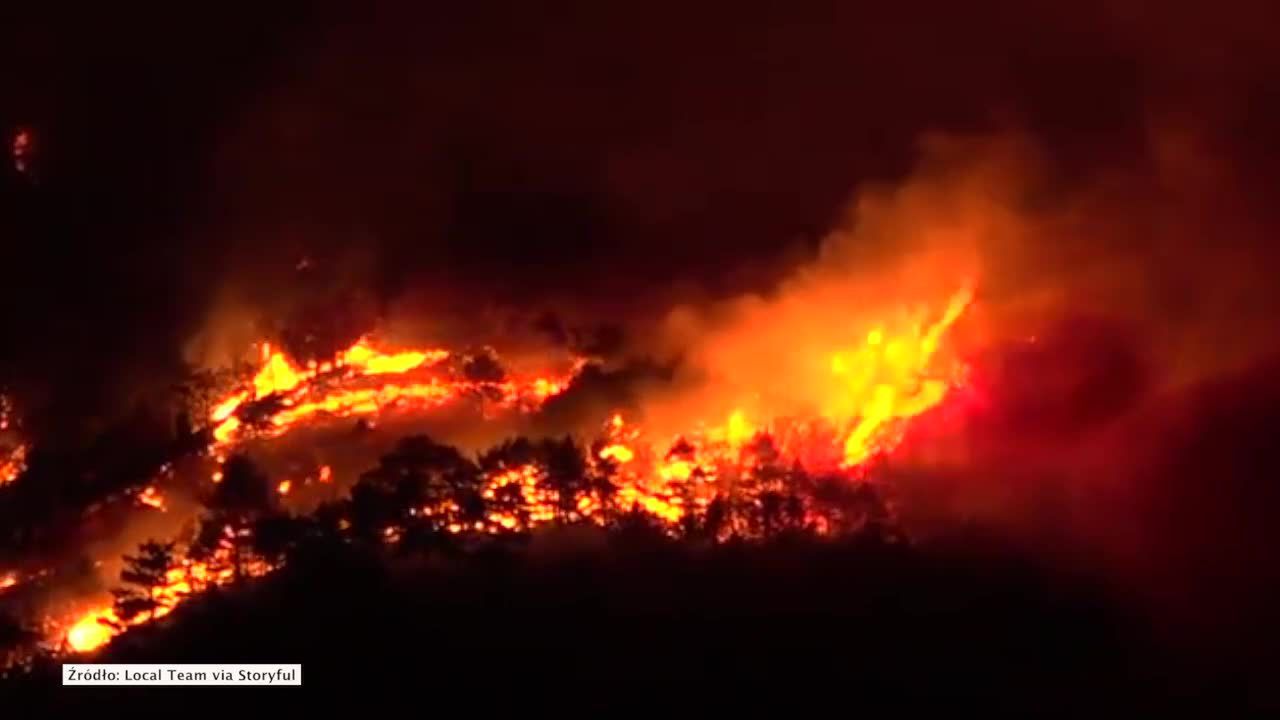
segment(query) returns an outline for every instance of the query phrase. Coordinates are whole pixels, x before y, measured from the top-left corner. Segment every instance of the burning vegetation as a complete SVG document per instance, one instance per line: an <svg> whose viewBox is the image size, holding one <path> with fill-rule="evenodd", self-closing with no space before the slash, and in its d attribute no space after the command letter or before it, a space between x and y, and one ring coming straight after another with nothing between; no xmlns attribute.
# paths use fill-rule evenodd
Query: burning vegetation
<svg viewBox="0 0 1280 720"><path fill-rule="evenodd" d="M22 436L12 402L8 396L0 395L0 486L13 481L25 470L29 444Z"/></svg>
<svg viewBox="0 0 1280 720"><path fill-rule="evenodd" d="M822 389L822 402L802 406L769 392L744 396L742 405L714 402L677 432L647 427L641 410L618 408L569 437L541 439L516 437L472 456L419 434L403 438L371 471L338 478L328 464L302 476L270 477L244 453L302 428L359 420L365 427L459 403L475 403L486 417L536 414L546 402L572 387L591 359L568 357L537 372L506 369L491 351L465 355L441 349L395 348L363 338L329 360L298 362L263 342L256 367L226 388L212 387L192 405L204 411L203 429L191 430L195 456L209 458L214 467L197 486L198 505L174 505L165 488L175 482L172 460L133 493L136 506L147 512L187 514L179 534L164 540L149 540L124 557L120 586L98 602L85 596L44 610L42 644L56 652L92 652L129 628L163 618L189 596L270 573L300 544L322 536L346 543L367 543L399 553L446 547L467 548L524 536L542 526L582 524L605 527L642 521L673 537L699 538L708 542L769 537L784 532L836 535L892 520L886 492L867 475L876 462L900 446L912 421L947 402L966 382L966 364L948 344L949 332L973 301L972 290L963 286L938 307L905 308L884 318L853 324L846 338L805 363L819 375L804 382ZM297 504L326 486L351 488L348 495L321 502L308 514ZM4 576L8 585L18 584L16 572Z"/></svg>

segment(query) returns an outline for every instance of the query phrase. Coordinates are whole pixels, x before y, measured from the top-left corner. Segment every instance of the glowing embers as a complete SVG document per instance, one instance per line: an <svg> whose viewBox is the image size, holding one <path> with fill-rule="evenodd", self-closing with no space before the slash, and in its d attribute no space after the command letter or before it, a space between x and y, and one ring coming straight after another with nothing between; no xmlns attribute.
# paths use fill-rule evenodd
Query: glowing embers
<svg viewBox="0 0 1280 720"><path fill-rule="evenodd" d="M6 395L0 395L0 487L16 479L26 470L29 446L21 434L19 419L12 400Z"/></svg>
<svg viewBox="0 0 1280 720"><path fill-rule="evenodd" d="M10 448L5 452L0 453L0 486L17 479L26 469L27 445L19 444Z"/></svg>
<svg viewBox="0 0 1280 720"><path fill-rule="evenodd" d="M166 511L166 504L165 499L161 493L153 486L147 486L138 494L137 499L140 504L162 511Z"/></svg>

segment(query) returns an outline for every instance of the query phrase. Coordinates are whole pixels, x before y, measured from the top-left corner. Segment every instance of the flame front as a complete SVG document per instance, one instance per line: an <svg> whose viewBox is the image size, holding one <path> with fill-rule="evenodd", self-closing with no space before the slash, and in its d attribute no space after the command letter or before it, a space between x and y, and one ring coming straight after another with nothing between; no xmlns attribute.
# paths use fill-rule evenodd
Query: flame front
<svg viewBox="0 0 1280 720"><path fill-rule="evenodd" d="M66 626L63 638L68 648L75 652L91 652L107 644L111 639L131 626L137 626L166 616L186 598L211 586L227 585L235 579L235 572L229 560L230 549L225 544L207 561L182 560L178 566L167 571L165 584L153 590L152 597L156 604L153 612L136 616L128 620L121 619L110 604L99 605L76 614ZM272 571L272 567L260 561L248 563L244 570L247 576L260 576Z"/></svg>
<svg viewBox="0 0 1280 720"><path fill-rule="evenodd" d="M831 372L840 384L840 391L834 394L824 414L841 422L848 428L843 446L843 461L846 466L857 466L876 454L892 450L900 439L896 435L901 423L938 405L954 385L962 380L962 365L956 364L943 368L934 367L934 362L943 334L954 324L973 299L971 292L965 289L952 297L941 319L928 326L917 320L906 333L891 336L882 325L869 330L864 344L852 350L834 353L831 360Z"/></svg>
<svg viewBox="0 0 1280 720"><path fill-rule="evenodd" d="M337 417L371 417L387 409L428 409L441 406L469 393L488 391L506 405L537 404L567 387L567 379L539 376L491 382L477 382L451 377L411 377L412 371L433 366L450 358L452 353L440 349L383 351L362 338L331 361L297 366L282 352L265 343L261 345L262 365L251 381L250 388L237 390L215 403L209 417L215 442L222 446L232 445L245 428L244 420L237 415L247 404L272 398L279 399L279 407L270 412L269 427L256 429L260 435L278 436L316 416ZM396 380L380 381L380 376L398 376Z"/></svg>
<svg viewBox="0 0 1280 720"><path fill-rule="evenodd" d="M941 313L931 322L923 311L907 314L906 321L878 323L848 345L828 350L824 363L805 360L805 367L820 368L815 377L781 379L784 384L802 382L822 401L800 413L793 404L774 408L761 401L730 408L717 423L694 422L674 434L655 433L615 412L603 423L587 461L591 477L608 477L609 493L596 484L563 499L543 465L530 461L490 468L482 478L481 495L488 508L483 516L467 516L453 499L412 510L449 533L524 531L559 519L604 524L612 511L641 512L674 531L691 515L705 514L716 499L735 495L752 503L781 487L777 468L793 466L856 478L874 460L899 446L909 421L940 405L965 378L965 365L943 347L943 339L973 300L967 288L952 295ZM532 409L569 386L573 377L534 376L479 382L442 374L420 374L452 356L442 349L384 351L363 339L328 362L298 366L268 344L261 345L262 364L249 383L215 402L209 416L218 462L244 438L254 414L255 437L275 437L316 417L373 417L386 410L435 408L469 393L510 407ZM201 563L185 558L154 593L155 611L123 622L108 605L92 606L61 626L66 645L76 652L93 651L130 626L165 616L190 593L234 579L223 554ZM153 485L139 493L138 502L163 511L165 499ZM724 532L743 535L760 532L731 515ZM403 527L384 527L382 540L393 545L403 537ZM298 490L293 480L278 479L274 488L281 497ZM332 469L326 465L318 469L318 482L332 483ZM250 575L268 573L272 568L259 562ZM815 517L810 524L821 531L827 520Z"/></svg>

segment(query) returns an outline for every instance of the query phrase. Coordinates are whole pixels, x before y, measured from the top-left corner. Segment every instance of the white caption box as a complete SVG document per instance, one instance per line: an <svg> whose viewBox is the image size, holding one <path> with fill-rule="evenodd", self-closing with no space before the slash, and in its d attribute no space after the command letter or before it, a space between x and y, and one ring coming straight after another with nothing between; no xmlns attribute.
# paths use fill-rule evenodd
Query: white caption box
<svg viewBox="0 0 1280 720"><path fill-rule="evenodd" d="M63 686L88 685L187 686L191 685L214 686L301 686L301 664L103 664L67 663L62 665L62 682Z"/></svg>

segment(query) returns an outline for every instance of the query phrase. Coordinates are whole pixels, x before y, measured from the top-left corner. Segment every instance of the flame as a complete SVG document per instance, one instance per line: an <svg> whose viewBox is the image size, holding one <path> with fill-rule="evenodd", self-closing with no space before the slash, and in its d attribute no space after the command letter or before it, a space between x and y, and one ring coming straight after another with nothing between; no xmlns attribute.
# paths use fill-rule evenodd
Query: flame
<svg viewBox="0 0 1280 720"><path fill-rule="evenodd" d="M136 616L127 621L117 615L112 604L95 605L75 615L73 620L65 624L64 640L71 651L83 653L91 652L105 645L113 638L130 627L144 624L167 616L187 597L210 586L230 584L236 577L229 560L229 549L223 544L209 561L195 561L185 558L167 572L165 584L152 590L152 599L157 603L154 612ZM245 565L245 575L252 577L264 575L274 568L258 559Z"/></svg>
<svg viewBox="0 0 1280 720"><path fill-rule="evenodd" d="M26 468L27 445L19 444L8 451L6 455L0 458L0 487L17 479Z"/></svg>
<svg viewBox="0 0 1280 720"><path fill-rule="evenodd" d="M17 585L19 581L18 573L12 571L0 576L0 590L6 590Z"/></svg>
<svg viewBox="0 0 1280 720"><path fill-rule="evenodd" d="M234 411L249 397L249 391L241 391L219 402L215 407L211 413L211 420L215 423L220 423L229 418Z"/></svg>
<svg viewBox="0 0 1280 720"><path fill-rule="evenodd" d="M376 350L364 338L341 354L341 364L354 368L362 375L395 374L407 372L425 364L432 364L446 359L449 355L447 351L436 349L424 351L409 350L391 353L386 353Z"/></svg>
<svg viewBox="0 0 1280 720"><path fill-rule="evenodd" d="M624 444L616 443L607 446L601 450L598 454L602 459L610 459L622 464L630 462L634 457L634 452Z"/></svg>
<svg viewBox="0 0 1280 720"><path fill-rule="evenodd" d="M500 382L477 382L451 377L412 377L413 371L432 367L451 357L451 353L443 349L405 350L388 350L377 347L367 338L362 338L330 362L308 363L306 367L298 367L282 352L265 343L260 346L261 365L247 388L237 390L216 403L209 417L215 442L219 446L231 445L245 429L245 422L237 415L247 404L273 397L279 398L279 407L270 414L268 426L256 429L261 435L278 436L318 415L341 418L375 416L387 409L398 408L432 409L453 401L461 396L486 391L496 395L499 403L509 406L535 405L567 388L567 378L539 376L515 378ZM368 379L382 376L402 376L370 385Z"/></svg>
<svg viewBox="0 0 1280 720"><path fill-rule="evenodd" d="M453 500L413 510L450 533L520 531L565 518L604 524L611 517L606 508L646 513L674 531L692 513L705 513L715 499L735 495L758 504L761 492L777 487L777 469L796 465L853 476L901 443L907 423L941 404L965 379L966 366L943 348L944 337L973 301L970 289L954 292L936 320L923 311L864 328L853 341L813 358L814 377L784 379L823 389L820 402L807 413L755 400L729 406L716 424L693 422L677 434L656 433L614 411L602 425L588 462L593 475L608 475L615 492L605 495L595 486L575 492L574 502L565 504L550 482L547 469L534 462L493 469L483 478L481 495L490 505L482 522L465 516ZM472 393L507 407L533 408L566 388L572 376L519 376L500 381L479 382L443 374L420 374L452 356L444 350L385 350L363 338L329 362L310 363L301 368L267 343L260 345L262 363L250 382L217 402L209 416L218 463L225 461L225 450L239 442L249 420L248 405L273 397L257 432L272 438L318 416L375 416L387 409L435 407ZM206 562L184 561L152 595L159 602L155 612L123 623L108 604L87 608L64 626L67 646L78 652L92 651L132 625L163 617L193 591L233 580L224 556ZM150 485L138 497L140 502L163 510L164 498ZM392 526L382 529L383 540L391 545L403 538L403 528ZM726 532L748 534L754 530L731 517ZM290 494L294 482L283 478L275 487L280 496ZM332 469L324 464L317 473L319 483L332 482ZM828 527L822 518L806 518L813 528ZM250 574L263 574L272 568L259 562ZM341 518L339 528L349 530L350 522Z"/></svg>
<svg viewBox="0 0 1280 720"><path fill-rule="evenodd" d="M19 429L20 422L11 399L6 395L0 395L0 433L4 439L0 446L0 487L15 480L27 469L27 457L30 447L21 436Z"/></svg>
<svg viewBox="0 0 1280 720"><path fill-rule="evenodd" d="M848 418L843 424L847 427L843 450L843 463L847 467L859 465L878 453L893 449L900 439L895 422L916 416L938 405L959 380L960 366L956 365L941 373L934 370L932 362L939 348L941 337L955 322L972 301L972 292L966 289L953 295L941 319L926 326L917 321L907 332L894 335L881 325L869 331L863 346L832 354L831 371L840 384L840 391L832 397L825 414L838 420Z"/></svg>
<svg viewBox="0 0 1280 720"><path fill-rule="evenodd" d="M165 499L154 486L147 486L137 497L138 501L142 504L162 511L166 510Z"/></svg>
<svg viewBox="0 0 1280 720"><path fill-rule="evenodd" d="M66 640L69 647L76 652L88 652L96 649L106 644L115 635L115 629L110 625L116 622L115 615L112 609L108 607L94 609L84 614L66 633Z"/></svg>

